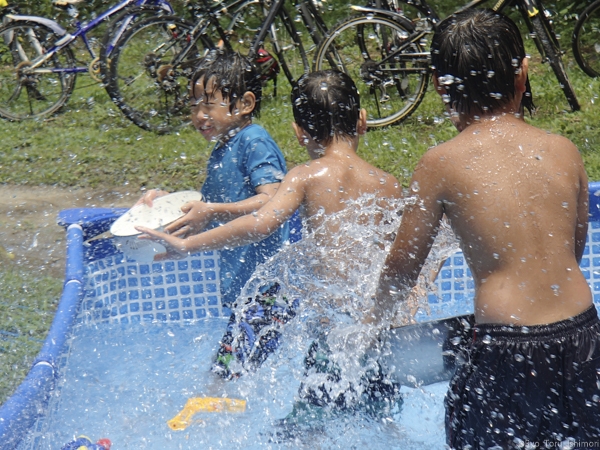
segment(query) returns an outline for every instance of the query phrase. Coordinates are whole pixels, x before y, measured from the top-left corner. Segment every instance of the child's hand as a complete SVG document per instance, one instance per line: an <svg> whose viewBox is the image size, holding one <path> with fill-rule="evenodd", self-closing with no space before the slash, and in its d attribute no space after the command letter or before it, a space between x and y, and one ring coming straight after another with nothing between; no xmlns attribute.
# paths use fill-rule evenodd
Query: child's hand
<svg viewBox="0 0 600 450"><path fill-rule="evenodd" d="M212 204L201 201L191 201L182 206L181 210L186 214L184 216L165 227L165 231L172 236L181 237L197 234L204 231L209 222L213 219L216 213L212 205Z"/></svg>
<svg viewBox="0 0 600 450"><path fill-rule="evenodd" d="M150 207L152 207L153 203L153 200L159 197L169 194L169 192L157 189L152 189L150 190L149 190L138 200L134 206L138 206L139 205L144 204Z"/></svg>
<svg viewBox="0 0 600 450"><path fill-rule="evenodd" d="M143 233L138 239L148 239L164 244L167 250L166 253L155 255L154 260L158 261L170 259L180 259L188 255L185 240L169 234L141 226L136 226L135 229Z"/></svg>

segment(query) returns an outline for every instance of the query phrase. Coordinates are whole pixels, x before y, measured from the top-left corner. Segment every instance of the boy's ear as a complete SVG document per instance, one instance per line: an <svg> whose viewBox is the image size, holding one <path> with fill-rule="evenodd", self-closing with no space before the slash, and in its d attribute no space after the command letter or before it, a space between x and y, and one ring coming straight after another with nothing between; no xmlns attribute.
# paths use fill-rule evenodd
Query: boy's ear
<svg viewBox="0 0 600 450"><path fill-rule="evenodd" d="M300 146L306 146L306 138L307 138L306 134L302 128L295 122L292 122L292 126L294 130L297 139Z"/></svg>
<svg viewBox="0 0 600 450"><path fill-rule="evenodd" d="M367 111L363 108L359 111L359 116L357 124L357 134L360 135L364 135L367 131Z"/></svg>
<svg viewBox="0 0 600 450"><path fill-rule="evenodd" d="M526 92L527 86L526 88L527 83L528 69L528 57L524 57L521 63L520 71L515 75L515 87L516 91L522 94Z"/></svg>
<svg viewBox="0 0 600 450"><path fill-rule="evenodd" d="M251 92L247 90L239 101L240 104L239 111L241 115L251 115L254 110L256 106L256 99L255 95Z"/></svg>

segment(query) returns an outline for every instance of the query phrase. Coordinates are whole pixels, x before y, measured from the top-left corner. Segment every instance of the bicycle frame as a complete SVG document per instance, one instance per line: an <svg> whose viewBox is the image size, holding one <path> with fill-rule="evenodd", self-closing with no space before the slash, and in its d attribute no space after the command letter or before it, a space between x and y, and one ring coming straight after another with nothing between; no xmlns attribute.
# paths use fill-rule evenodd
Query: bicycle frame
<svg viewBox="0 0 600 450"><path fill-rule="evenodd" d="M413 52L409 54L403 54L404 50L408 48L412 43L417 42L427 35L433 33L433 29L421 29L412 34L403 44L399 45L397 49L382 60L382 63L393 60L397 62L406 59L414 60L414 57L430 59L429 52L423 52L419 53ZM542 13L535 0L498 0L492 9L495 11L501 12L504 8L513 4L518 3L526 8L521 10L521 14L527 25L530 33L533 29L531 18L538 14ZM432 10L425 0L409 0L405 3L414 7L427 16L423 19L430 21L434 26L441 20L437 14ZM372 13L390 17L390 18L399 17L406 18L401 13L395 12L388 9L368 7L352 5L351 9L365 13ZM460 12L477 7L484 3L488 3L492 0L473 0L468 3L454 12ZM539 47L540 52L544 51Z"/></svg>
<svg viewBox="0 0 600 450"><path fill-rule="evenodd" d="M230 10L238 6L244 6L249 3L256 4L262 4L262 0L249 1L245 0L238 0L217 10L205 10L207 18L199 20L191 31L191 37L184 50L180 52L171 63L176 66L182 63L190 51L195 47L198 40L206 36L206 29L212 24L218 32L223 45L230 51L231 46L228 40L228 36L234 23L225 31L218 22L218 12ZM251 44L248 57L252 59L257 56L258 50L262 47L267 34L271 33L274 43L279 47L276 31L273 26L276 17L280 17L287 28L289 34L298 46L303 46L297 39L297 32L294 24L284 6L285 0L275 0L271 5L267 14ZM303 2L299 9L301 16L311 35L315 44L319 45L319 38L316 37L316 33L326 34L327 27L312 2ZM278 58L281 58L282 48L277 53ZM212 47L216 47L213 43ZM307 61L306 66L309 66Z"/></svg>
<svg viewBox="0 0 600 450"><path fill-rule="evenodd" d="M6 16L12 21L26 21L39 23L52 29L58 35L63 37L54 43L54 47L47 49L38 56L25 71L28 73L34 73L38 67L54 56L57 52L73 43L76 39L81 38L92 59L97 57L87 37L87 33L106 20L128 7L135 5L155 4L166 9L166 11L173 12L172 6L165 0L125 0L120 3L112 7L94 19L87 23L82 24L81 22L76 22L76 31L72 34L68 32L56 22L50 19L35 16L15 15L10 14ZM63 73L80 73L89 71L89 67L83 67L46 69L42 72ZM119 31L122 33L124 28Z"/></svg>
<svg viewBox="0 0 600 450"><path fill-rule="evenodd" d="M170 64L177 66L181 64L186 58L190 51L196 47L198 40L207 38L206 31L209 26L213 25L217 31L220 39L222 43L228 50L232 50L228 40L228 36L235 24L233 20L226 30L220 24L218 18L220 14L232 9L235 11L234 16L240 11L241 7L250 4L260 4L261 0L250 1L246 0L234 0L232 3L222 6L217 9L211 9L207 7L203 8L199 7L200 11L207 15L196 22L190 33L190 37L186 46L176 57ZM210 47L214 48L218 47L211 43Z"/></svg>
<svg viewBox="0 0 600 450"><path fill-rule="evenodd" d="M293 21L289 20L289 15L284 7L285 0L274 0L260 30L254 39L250 51L250 57L254 57L261 47L274 22L276 17L279 16L283 19L285 26L288 27L288 31L293 38L296 38L297 34ZM307 0L300 3L299 11L302 19L310 34L315 44L318 45L323 35L327 33L327 26L318 12L312 0Z"/></svg>

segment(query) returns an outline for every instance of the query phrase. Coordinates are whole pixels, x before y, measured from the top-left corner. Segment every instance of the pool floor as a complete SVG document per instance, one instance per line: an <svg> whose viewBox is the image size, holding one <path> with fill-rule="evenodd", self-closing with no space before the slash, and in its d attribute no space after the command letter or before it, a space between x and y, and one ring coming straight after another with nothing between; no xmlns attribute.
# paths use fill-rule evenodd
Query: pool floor
<svg viewBox="0 0 600 450"><path fill-rule="evenodd" d="M19 450L57 450L80 434L95 440L108 437L113 443L112 450L130 449L309 448L357 448L444 449L443 399L448 383L442 382L417 389L402 387L403 405L385 417L374 417L361 413L343 413L321 420L316 420L291 428L281 426L279 420L285 418L292 410L299 385L303 355L283 361L278 351L271 356L278 364L265 363L258 372L235 381L223 382L210 372L210 366L226 324L221 318L186 324L153 324L124 326L120 324L81 325L77 327L71 340L59 387L52 394L47 413L37 423ZM202 396L225 397L247 400L245 413L196 413L194 423L182 431L172 431L167 424L184 406L189 398Z"/></svg>

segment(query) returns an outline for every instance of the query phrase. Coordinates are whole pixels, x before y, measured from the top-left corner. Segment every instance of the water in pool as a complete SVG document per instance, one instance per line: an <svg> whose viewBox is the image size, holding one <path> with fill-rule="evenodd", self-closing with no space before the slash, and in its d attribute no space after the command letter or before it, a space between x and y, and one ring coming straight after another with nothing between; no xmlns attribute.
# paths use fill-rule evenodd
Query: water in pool
<svg viewBox="0 0 600 450"><path fill-rule="evenodd" d="M298 316L284 327L280 348L255 372L245 374L236 381L224 381L209 371L226 324L223 320L212 319L188 324L164 324L126 325L114 324L80 325L75 331L58 389L51 399L47 417L39 422L23 449L56 449L82 433L94 439L110 438L114 449L281 448L365 448L444 449L443 400L447 386L446 382L418 388L401 387L402 401L374 414L361 409L304 420L292 427L281 423L293 410L301 383L319 385L323 378L305 379L303 361L310 345L319 336L327 335L332 359L341 370L341 388L357 380L377 357L376 353L358 363L354 355L367 350L366 340L358 339L367 331L356 323L368 308L389 241L385 237L396 229L398 217L389 213L384 227L376 227L368 220L357 226L356 211L370 218L381 212L360 205L335 218L339 227L352 227L328 248L319 248L312 243L313 234L285 249L260 268L247 286L245 295L251 297L262 284L278 281L288 296L302 299ZM248 401L244 413L196 413L193 424L182 431L172 431L167 424L184 406L189 398L206 396L235 398ZM431 268L456 247L448 244L448 234L444 232L431 263ZM421 306L422 299L415 295L414 309Z"/></svg>

